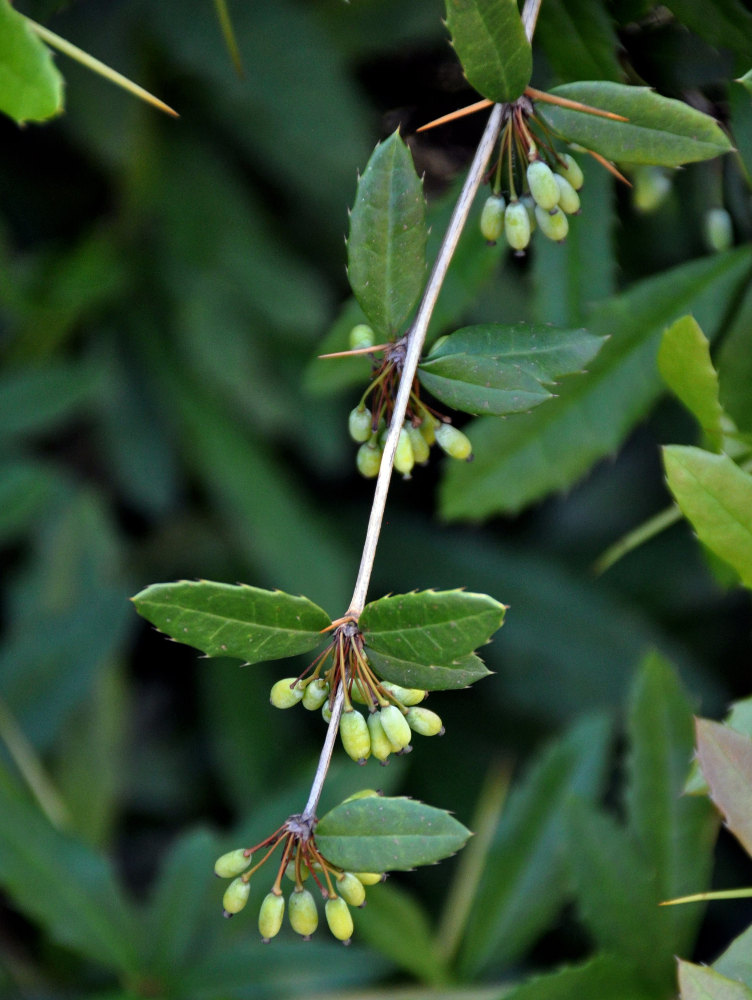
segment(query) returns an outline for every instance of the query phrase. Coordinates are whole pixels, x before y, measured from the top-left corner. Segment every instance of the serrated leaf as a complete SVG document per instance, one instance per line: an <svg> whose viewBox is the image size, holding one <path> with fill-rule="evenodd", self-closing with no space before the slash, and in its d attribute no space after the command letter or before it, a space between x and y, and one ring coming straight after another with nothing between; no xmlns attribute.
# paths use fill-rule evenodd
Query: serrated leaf
<svg viewBox="0 0 752 1000"><path fill-rule="evenodd" d="M612 298L594 309L587 327L595 334L610 337L591 365L587 378L571 380L560 387L559 396L531 414L513 415L503 421L483 417L464 429L474 444L474 463L449 463L441 490L442 512L445 517L477 520L491 513L511 513L555 490L567 488L597 460L612 452L659 395L661 387L655 364L659 340L664 327L691 310L711 339L718 327L729 300L747 277L750 259L747 249L689 263L635 284L627 293Z"/></svg>
<svg viewBox="0 0 752 1000"><path fill-rule="evenodd" d="M658 354L658 367L663 380L674 394L696 418L713 451L720 451L723 441L722 419L724 414L719 399L718 377L710 356L709 343L698 323L692 316L685 316L678 320L665 331Z"/></svg>
<svg viewBox="0 0 752 1000"><path fill-rule="evenodd" d="M447 812L411 799L374 796L342 803L324 816L315 828L316 843L323 856L334 864L350 871L382 872L394 870L408 870L416 866L434 863L455 853L462 847L471 834L462 824Z"/></svg>
<svg viewBox="0 0 752 1000"><path fill-rule="evenodd" d="M504 995L504 1000L572 1000L576 997L582 1000L592 1000L617 997L621 1000L648 1000L655 996L640 983L633 965L621 957L600 954L580 964L568 966L530 979Z"/></svg>
<svg viewBox="0 0 752 1000"><path fill-rule="evenodd" d="M467 656L479 646L486 643L503 622L506 608L490 596L460 591L427 591L389 596L367 604L360 616L358 624L366 645L375 652L425 664L437 663L447 665Z"/></svg>
<svg viewBox="0 0 752 1000"><path fill-rule="evenodd" d="M714 119L682 102L664 97L647 88L630 86L608 81L582 81L553 88L551 94L624 116L629 121L621 122L549 104L538 106L537 111L566 141L577 143L614 161L635 164L651 164L671 167L712 158L732 150L729 139Z"/></svg>
<svg viewBox="0 0 752 1000"><path fill-rule="evenodd" d="M422 185L416 173L410 151L396 131L376 147L358 184L355 203L351 213L348 246L348 275L351 287L368 320L380 334L390 337L400 332L419 296L425 280L425 253L427 233Z"/></svg>
<svg viewBox="0 0 752 1000"><path fill-rule="evenodd" d="M192 645L209 656L226 656L237 657L251 663L295 655L311 649L322 640L321 631L331 623L324 611L307 598L243 585L232 585L207 581L183 582L151 585L134 597L133 602L138 612L160 630L177 641Z"/></svg>
<svg viewBox="0 0 752 1000"><path fill-rule="evenodd" d="M481 659L473 653L452 661L448 664L417 662L402 659L393 655L376 651L366 645L366 653L369 661L380 678L405 687L422 689L428 691L461 689L491 674Z"/></svg>
<svg viewBox="0 0 752 1000"><path fill-rule="evenodd" d="M752 588L752 477L737 466L726 454L714 454L695 447L672 445L663 448L663 457L668 485L678 505L695 530L700 541L714 553L731 565L738 574L743 585Z"/></svg>
<svg viewBox="0 0 752 1000"><path fill-rule="evenodd" d="M697 719L696 725L697 755L703 775L709 786L712 799L725 817L728 827L748 853L752 855L752 768L752 739L725 726L705 719Z"/></svg>
<svg viewBox="0 0 752 1000"><path fill-rule="evenodd" d="M463 328L443 338L419 366L419 380L435 397L453 408L478 415L490 414L499 416L529 410L552 396L543 385L554 385L558 377L580 371L597 353L605 340L582 330L556 329L547 325L516 324L511 325L485 324Z"/></svg>
<svg viewBox="0 0 752 1000"><path fill-rule="evenodd" d="M678 967L678 975L681 1000L752 1000L752 989L743 983L727 978L711 968L694 964L683 960L679 960Z"/></svg>
<svg viewBox="0 0 752 1000"><path fill-rule="evenodd" d="M30 121L41 122L61 112L63 107L63 80L55 66L50 52L34 33L26 18L16 12L7 0L0 0L0 110L20 124Z"/></svg>
<svg viewBox="0 0 752 1000"><path fill-rule="evenodd" d="M452 43L459 58L468 82L482 95L492 101L501 103L513 101L520 96L529 82L532 72L532 53L515 0L446 0L447 22L452 38Z"/></svg>

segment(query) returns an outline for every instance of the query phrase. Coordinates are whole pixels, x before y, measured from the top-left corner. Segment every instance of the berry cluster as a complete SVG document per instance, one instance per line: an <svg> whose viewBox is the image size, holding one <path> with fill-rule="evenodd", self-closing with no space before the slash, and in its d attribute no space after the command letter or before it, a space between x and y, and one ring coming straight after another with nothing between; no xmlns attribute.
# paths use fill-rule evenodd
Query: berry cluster
<svg viewBox="0 0 752 1000"><path fill-rule="evenodd" d="M244 909L249 899L251 878L281 844L283 850L275 882L262 901L258 917L258 927L263 941L267 943L280 932L286 909L292 929L308 941L318 927L319 917L314 895L303 884L311 876L325 902L325 918L333 936L347 945L353 934L353 921L349 907L365 906L365 888L384 880L384 873L356 873L344 871L326 860L316 847L312 823L304 822L301 816L292 816L282 827L256 846L227 852L218 858L214 867L215 876L232 880L223 895L223 914L228 918ZM286 903L281 885L283 875L294 884ZM260 850L265 852L261 860L251 868L253 855ZM379 794L371 789L356 793L352 798Z"/></svg>
<svg viewBox="0 0 752 1000"><path fill-rule="evenodd" d="M350 332L350 348L354 351L369 351L375 359L375 351L383 351L383 360L374 362L374 376L359 403L348 415L348 430L351 438L360 445L356 460L358 470L366 479L378 476L390 418L404 360L405 339L376 347L373 329L365 324L358 324ZM472 459L472 446L468 438L450 423L448 418L421 401L417 379L411 391L406 418L401 429L394 459L394 468L408 480L415 464L426 465L431 447L434 443L452 458L468 461ZM365 405L370 398L371 406Z"/></svg>

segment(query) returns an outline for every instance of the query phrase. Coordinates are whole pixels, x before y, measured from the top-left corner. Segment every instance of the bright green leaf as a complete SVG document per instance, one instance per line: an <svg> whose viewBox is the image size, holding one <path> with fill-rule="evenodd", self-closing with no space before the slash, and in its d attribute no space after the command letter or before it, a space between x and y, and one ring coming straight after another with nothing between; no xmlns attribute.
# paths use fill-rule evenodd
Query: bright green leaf
<svg viewBox="0 0 752 1000"><path fill-rule="evenodd" d="M752 769L752 739L724 725L704 719L698 719L696 723L697 755L703 775L709 786L712 800L723 814L729 829L737 838L748 853L752 854Z"/></svg>
<svg viewBox="0 0 752 1000"><path fill-rule="evenodd" d="M449 665L473 652L477 647L486 643L503 622L506 607L489 596L457 590L442 592L430 590L389 596L367 604L360 616L358 624L366 645L375 652L425 664L437 663Z"/></svg>
<svg viewBox="0 0 752 1000"><path fill-rule="evenodd" d="M425 276L425 253L427 233L422 185L416 173L410 151L396 131L376 147L359 182L354 206L351 213L348 246L348 275L352 289L368 320L380 334L391 337L400 332L423 287Z"/></svg>
<svg viewBox="0 0 752 1000"><path fill-rule="evenodd" d="M714 119L682 102L664 97L647 88L630 86L606 81L584 81L553 88L551 94L624 116L629 121L621 122L549 104L538 105L538 113L567 141L577 143L614 161L635 164L650 164L673 167L687 163L709 159L732 150L730 140Z"/></svg>
<svg viewBox="0 0 752 1000"><path fill-rule="evenodd" d="M744 983L727 978L716 971L706 966L697 965L683 960L679 960L678 973L680 993L682 1000L752 1000L752 990Z"/></svg>
<svg viewBox="0 0 752 1000"><path fill-rule="evenodd" d="M465 75L470 84L485 97L494 102L510 102L518 98L529 83L532 72L532 53L515 0L446 0L447 22L452 38L452 43L462 64Z"/></svg>
<svg viewBox="0 0 752 1000"><path fill-rule="evenodd" d="M678 320L665 331L658 354L658 365L661 376L669 388L696 418L713 451L720 451L723 440L722 420L723 410L719 401L718 377L710 357L709 343L698 323L692 316L685 316Z"/></svg>
<svg viewBox="0 0 752 1000"><path fill-rule="evenodd" d="M316 843L323 856L335 865L351 871L381 872L395 870L408 870L416 866L434 863L457 852L472 834L447 812L411 799L375 796L342 803L324 816L316 827Z"/></svg>
<svg viewBox="0 0 752 1000"><path fill-rule="evenodd" d="M366 653L369 661L380 678L405 687L422 689L427 691L461 689L491 674L480 658L472 653L446 663L418 662L403 659L392 654L379 652L366 645Z"/></svg>
<svg viewBox="0 0 752 1000"><path fill-rule="evenodd" d="M744 585L752 588L752 477L737 466L729 456L712 454L698 448L674 445L663 447L664 466L669 487L682 512L692 525L703 544L735 569Z"/></svg>
<svg viewBox="0 0 752 1000"><path fill-rule="evenodd" d="M419 367L420 382L437 398L453 408L475 414L503 415L528 410L552 396L543 385L555 385L557 377L581 371L602 346L603 340L583 330L559 330L546 325L534 326L523 322L509 326L490 324L463 328L441 340Z"/></svg>
<svg viewBox="0 0 752 1000"><path fill-rule="evenodd" d="M63 108L63 80L56 68L50 52L36 36L25 18L14 10L7 0L0 0L0 110L20 124L29 121L41 122L61 112Z"/></svg>
<svg viewBox="0 0 752 1000"><path fill-rule="evenodd" d="M640 983L634 966L623 958L604 954L600 954L578 965L566 966L549 973L531 978L520 986L503 995L505 1000L582 1000L603 1000L617 997L621 1000L650 1000L655 996Z"/></svg>
<svg viewBox="0 0 752 1000"><path fill-rule="evenodd" d="M194 646L209 656L233 656L251 663L295 655L311 649L322 641L321 630L330 625L330 619L323 610L304 597L290 595L280 591L269 591L245 585L232 585L207 581L152 584L133 598L137 611L161 631L178 641Z"/></svg>

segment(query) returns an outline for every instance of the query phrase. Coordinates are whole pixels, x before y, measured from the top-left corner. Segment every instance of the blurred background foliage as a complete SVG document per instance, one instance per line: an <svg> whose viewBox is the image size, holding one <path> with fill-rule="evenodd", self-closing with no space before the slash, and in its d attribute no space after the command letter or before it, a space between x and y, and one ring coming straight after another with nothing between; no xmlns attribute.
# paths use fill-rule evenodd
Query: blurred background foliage
<svg viewBox="0 0 752 1000"><path fill-rule="evenodd" d="M667 504L657 445L697 440L694 426L675 403L648 399L621 447L563 493L555 493L557 452L546 455L551 479L482 524L463 510L439 463L393 484L370 595L434 586L485 591L511 606L504 629L484 654L496 676L465 692L432 696L448 735L384 769L335 765L322 806L367 784L424 798L479 830L473 853L371 890L349 951L320 933L305 946L287 932L267 948L257 938L252 908L230 923L220 920L220 888L209 876L216 853L263 837L304 803L324 731L320 719L271 711L267 691L281 668L205 660L155 634L134 614L127 597L152 582L200 577L303 592L335 617L345 611L357 568L373 487L356 476L345 420L360 391L334 362L313 360L328 332L335 342L352 323L342 246L357 176L375 142L400 125L425 181L436 241L483 123L472 119L416 137L417 125L474 99L447 42L440 0L281 0L230 4L245 75L235 75L210 0L26 1L19 8L166 99L182 116L171 121L59 56L67 83L66 114L45 127L0 122L0 536L4 568L0 668L0 996L25 1000L351 996L493 998L530 976L602 951L587 986L566 979L556 996L670 996L671 963L632 983L630 949L651 951L656 933L635 900L623 937L599 934L597 917L571 899L596 899L561 859L594 829L625 866L624 885L637 878L613 815L625 818L624 719L633 718L627 741L646 750L639 714L665 698L673 713L720 715L731 698L749 694L749 604L718 566L708 564L686 525L677 525L596 579L590 566L605 547ZM748 173L752 166L750 94L732 81L751 68L752 15L736 0L661 5L635 0L544 0L536 44L536 87L587 77L643 82L710 112L731 128L740 155L678 171L654 212L639 212L630 193L590 164L581 215L565 247L540 245L522 262L485 247L471 224L434 324L435 335L463 322L530 319L564 323L624 321L643 298L641 281L700 258L721 277L675 308L694 310L715 342L727 407L741 426L750 427L751 305L745 250L710 262L701 227L706 208L725 204L740 247L752 236ZM742 903L718 905L704 918L695 957L709 962L751 915ZM723 886L750 881L739 849L722 839L716 877ZM691 733L667 735L677 774L690 759ZM711 847L699 825L698 880ZM659 327L673 317L662 299L649 319ZM582 811L567 819L563 805L576 792ZM603 795L616 813L588 815Z"/></svg>

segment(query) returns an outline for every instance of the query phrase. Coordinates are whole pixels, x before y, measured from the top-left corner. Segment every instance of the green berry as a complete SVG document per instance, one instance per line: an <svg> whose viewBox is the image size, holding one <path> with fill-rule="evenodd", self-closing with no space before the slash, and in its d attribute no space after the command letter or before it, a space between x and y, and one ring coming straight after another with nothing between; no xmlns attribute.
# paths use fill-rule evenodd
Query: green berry
<svg viewBox="0 0 752 1000"><path fill-rule="evenodd" d="M639 212L650 213L658 209L668 196L672 186L670 176L659 166L639 166L634 169L632 176L634 185L632 193L634 206Z"/></svg>
<svg viewBox="0 0 752 1000"><path fill-rule="evenodd" d="M318 913L314 897L309 890L296 888L289 896L288 905L288 914L291 926L295 932L307 939L314 933L318 925Z"/></svg>
<svg viewBox="0 0 752 1000"><path fill-rule="evenodd" d="M579 213L581 207L580 198L576 190L566 178L559 174L555 174L555 179L559 187L560 194L559 203L561 210L567 214L575 214Z"/></svg>
<svg viewBox="0 0 752 1000"><path fill-rule="evenodd" d="M332 716L331 708L329 703L327 700L322 707L321 711L322 717L324 721L328 725L331 720Z"/></svg>
<svg viewBox="0 0 752 1000"><path fill-rule="evenodd" d="M408 689L387 681L382 681L382 687L390 694L405 706L417 705L427 697L427 691L419 689Z"/></svg>
<svg viewBox="0 0 752 1000"><path fill-rule="evenodd" d="M504 214L506 203L503 197L491 194L487 199L483 207L480 222L480 230L484 239L493 244L501 237L504 227Z"/></svg>
<svg viewBox="0 0 752 1000"><path fill-rule="evenodd" d="M329 928L334 937L346 943L350 941L354 927L351 914L345 900L339 896L327 900L325 907L325 914Z"/></svg>
<svg viewBox="0 0 752 1000"><path fill-rule="evenodd" d="M358 880L361 881L364 886L369 886L377 884L385 880L384 873L357 872L353 873Z"/></svg>
<svg viewBox="0 0 752 1000"><path fill-rule="evenodd" d="M543 160L536 160L528 165L526 174L531 196L539 207L546 211L553 209L559 202L559 189L552 170Z"/></svg>
<svg viewBox="0 0 752 1000"><path fill-rule="evenodd" d="M522 203L518 200L512 200L505 210L504 225L505 237L511 248L519 254L527 247L530 241L531 229L527 211Z"/></svg>
<svg viewBox="0 0 752 1000"><path fill-rule="evenodd" d="M569 225L567 217L557 205L551 212L543 210L540 206L536 206L536 216L539 227L544 236L553 241L557 242L561 242L567 237Z"/></svg>
<svg viewBox="0 0 752 1000"><path fill-rule="evenodd" d="M259 930L263 940L266 943L278 934L281 928L285 909L285 901L283 895L277 895L273 892L269 892L262 902L259 913L258 924Z"/></svg>
<svg viewBox="0 0 752 1000"><path fill-rule="evenodd" d="M285 870L285 874L288 879L293 882L297 881L295 859L289 861ZM300 864L300 881L303 882L307 880L310 873L308 867L303 863Z"/></svg>
<svg viewBox="0 0 752 1000"><path fill-rule="evenodd" d="M373 329L366 324L358 324L351 329L349 336L349 345L351 350L355 350L375 346L375 335Z"/></svg>
<svg viewBox="0 0 752 1000"><path fill-rule="evenodd" d="M303 707L311 711L317 711L322 706L329 696L329 686L327 682L321 678L316 678L309 682L305 689L302 700Z"/></svg>
<svg viewBox="0 0 752 1000"><path fill-rule="evenodd" d="M404 715L397 706L392 705L382 708L379 714L382 727L395 753L410 745L411 731Z"/></svg>
<svg viewBox="0 0 752 1000"><path fill-rule="evenodd" d="M361 713L351 709L343 713L340 723L340 734L345 751L351 758L360 764L364 764L371 753L371 742L368 727L365 719Z"/></svg>
<svg viewBox="0 0 752 1000"><path fill-rule="evenodd" d="M374 478L378 475L381 462L382 450L375 436L368 442L361 445L357 452L356 461L357 468L361 475L367 478Z"/></svg>
<svg viewBox="0 0 752 1000"><path fill-rule="evenodd" d="M428 461L430 453L430 448L419 428L408 424L407 432L412 448L414 461L419 464L424 464Z"/></svg>
<svg viewBox="0 0 752 1000"><path fill-rule="evenodd" d="M443 734L444 728L440 718L434 711L420 707L409 707L406 717L406 720L410 728L419 735L428 736L439 734Z"/></svg>
<svg viewBox="0 0 752 1000"><path fill-rule="evenodd" d="M229 917L242 910L245 906L248 900L250 889L250 884L241 877L238 877L233 880L225 891L223 898L223 908L225 916Z"/></svg>
<svg viewBox="0 0 752 1000"><path fill-rule="evenodd" d="M400 431L394 458L394 467L396 471L402 474L404 478L410 478L410 474L415 463L414 455L407 428L403 426Z"/></svg>
<svg viewBox="0 0 752 1000"><path fill-rule="evenodd" d="M251 864L251 855L243 849L238 849L222 855L215 863L214 870L215 875L222 878L232 878L241 874Z"/></svg>
<svg viewBox="0 0 752 1000"><path fill-rule="evenodd" d="M435 443L435 430L439 423L430 413L425 412L422 421L417 428L424 439L429 448Z"/></svg>
<svg viewBox="0 0 752 1000"><path fill-rule="evenodd" d="M271 689L270 696L270 701L273 706L280 709L287 709L295 705L302 700L304 694L304 690L303 686L297 683L298 678L294 677L289 677L276 682Z"/></svg>
<svg viewBox="0 0 752 1000"><path fill-rule="evenodd" d="M716 252L727 250L733 245L733 228L731 216L724 208L719 207L706 210L703 222L705 240L709 249Z"/></svg>
<svg viewBox="0 0 752 1000"><path fill-rule="evenodd" d="M570 155L565 153L560 155L555 166L556 173L566 178L575 190L579 190L583 186L584 180L584 175L577 161Z"/></svg>
<svg viewBox="0 0 752 1000"><path fill-rule="evenodd" d="M369 715L367 722L371 743L371 751L374 757L382 764L386 765L393 750L392 746L382 726L380 718L380 712L374 712Z"/></svg>
<svg viewBox="0 0 752 1000"><path fill-rule="evenodd" d="M350 413L348 419L348 429L350 436L355 442L360 443L366 442L370 439L372 432L372 416L371 412L367 407L363 406L362 408L356 407Z"/></svg>
<svg viewBox="0 0 752 1000"><path fill-rule="evenodd" d="M524 194L520 200L521 204L525 207L530 225L530 233L534 232L537 226L535 211L536 204L533 199L529 194Z"/></svg>
<svg viewBox="0 0 752 1000"><path fill-rule="evenodd" d="M461 460L470 460L472 455L472 445L467 436L452 425L444 423L439 426L436 430L436 438L437 442L444 452L454 459Z"/></svg>
<svg viewBox="0 0 752 1000"><path fill-rule="evenodd" d="M343 875L337 878L336 889L339 895L343 897L350 906L360 907L364 905L365 901L365 889L362 882L352 873L346 872Z"/></svg>

